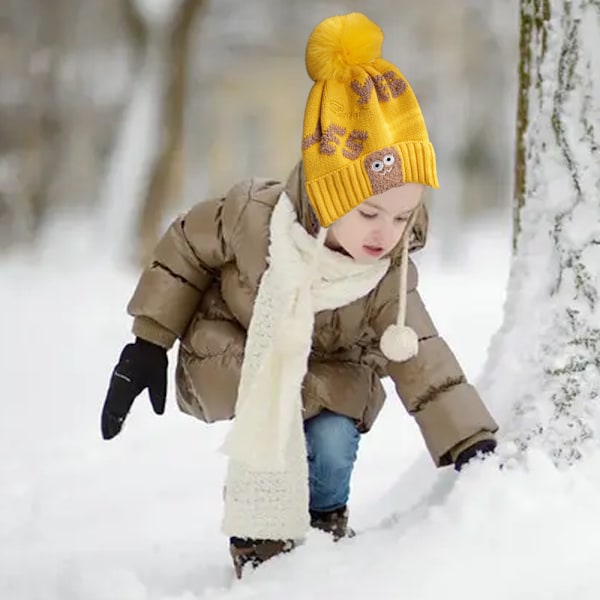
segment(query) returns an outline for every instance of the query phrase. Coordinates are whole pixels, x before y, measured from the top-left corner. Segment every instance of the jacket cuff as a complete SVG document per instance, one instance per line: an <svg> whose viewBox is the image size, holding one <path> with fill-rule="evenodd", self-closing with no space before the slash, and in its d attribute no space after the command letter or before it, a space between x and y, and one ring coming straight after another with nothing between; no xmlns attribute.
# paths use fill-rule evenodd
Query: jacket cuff
<svg viewBox="0 0 600 600"><path fill-rule="evenodd" d="M452 464L451 450L483 431L492 433L497 431L498 427L473 386L465 382L440 393L418 410L412 413L419 426L428 449L437 467Z"/></svg>
<svg viewBox="0 0 600 600"><path fill-rule="evenodd" d="M134 318L132 329L132 333L136 336L160 346L168 350L173 346L178 336L151 318L142 316L138 316Z"/></svg>
<svg viewBox="0 0 600 600"><path fill-rule="evenodd" d="M458 456L465 450L469 448L479 442L486 440L495 440L495 436L490 431L482 430L482 431L472 436L453 447L450 452L452 463L455 463Z"/></svg>

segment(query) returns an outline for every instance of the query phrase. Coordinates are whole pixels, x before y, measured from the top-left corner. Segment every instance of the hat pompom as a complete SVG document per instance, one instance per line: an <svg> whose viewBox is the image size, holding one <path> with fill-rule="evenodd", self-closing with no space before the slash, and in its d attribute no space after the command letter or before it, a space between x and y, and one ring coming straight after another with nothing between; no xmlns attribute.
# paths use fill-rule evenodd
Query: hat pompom
<svg viewBox="0 0 600 600"><path fill-rule="evenodd" d="M380 340L380 347L383 353L389 360L397 362L404 362L417 355L419 342L416 332L412 328L395 324L389 326L385 331Z"/></svg>
<svg viewBox="0 0 600 600"><path fill-rule="evenodd" d="M360 13L352 13L345 15L331 17L321 22L313 31L308 41L306 49L306 65L309 76L315 81L327 80L349 81L351 74L351 70L353 66L365 64L381 57L381 52L383 41L383 32L379 27L364 15Z"/></svg>

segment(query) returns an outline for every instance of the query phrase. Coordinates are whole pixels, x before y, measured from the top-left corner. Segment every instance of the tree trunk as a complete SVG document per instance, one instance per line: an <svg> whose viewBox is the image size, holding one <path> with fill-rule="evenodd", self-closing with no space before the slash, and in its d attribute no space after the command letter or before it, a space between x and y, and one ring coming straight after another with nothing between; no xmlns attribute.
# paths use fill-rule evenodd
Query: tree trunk
<svg viewBox="0 0 600 600"><path fill-rule="evenodd" d="M526 165L525 146L525 140L528 124L529 100L531 80L531 72L534 67L532 52L534 51L533 40L541 40L540 52L545 53L547 41L545 27L550 17L550 0L534 0L530 1L522 1L520 9L520 37L519 46L520 52L517 115L515 171L514 184L513 239L513 246L515 250L520 229L519 216L525 201L525 169Z"/></svg>
<svg viewBox="0 0 600 600"><path fill-rule="evenodd" d="M600 411L598 406L600 389L600 153L599 149L600 97L600 0L521 0L521 82L518 107L518 122L516 195L519 231L506 302L504 326L492 343L484 384L508 436L521 450L533 446L542 447L557 464L571 463L584 455L588 446L600 446Z"/></svg>
<svg viewBox="0 0 600 600"><path fill-rule="evenodd" d="M64 117L60 112L57 97L59 67L64 58L64 21L69 12L66 1L61 1L51 9L42 6L37 10L31 6L15 7L7 10L5 32L6 39L0 39L4 43L0 48L4 55L0 61L1 71L11 85L18 89L23 98L18 104L9 102L0 108L0 120L5 120L0 128L0 165L6 157L12 165L11 175L14 180L7 195L6 229L1 230L2 243L32 242L52 207L52 190L60 167L61 147L60 131L65 128ZM19 25L19 10L23 10L30 18L33 27L37 29L37 39L28 38ZM32 72L33 57L43 54L45 58L44 66ZM4 190L0 188L0 214L3 208Z"/></svg>
<svg viewBox="0 0 600 600"><path fill-rule="evenodd" d="M199 10L204 4L206 0L183 0L177 12L169 34L168 53L166 59L168 74L167 88L164 92L161 146L153 165L147 190L142 205L138 226L138 258L143 264L148 260L160 234L161 220L169 203L177 202L181 195L183 175L184 115L188 62L188 49L190 35L195 18Z"/></svg>

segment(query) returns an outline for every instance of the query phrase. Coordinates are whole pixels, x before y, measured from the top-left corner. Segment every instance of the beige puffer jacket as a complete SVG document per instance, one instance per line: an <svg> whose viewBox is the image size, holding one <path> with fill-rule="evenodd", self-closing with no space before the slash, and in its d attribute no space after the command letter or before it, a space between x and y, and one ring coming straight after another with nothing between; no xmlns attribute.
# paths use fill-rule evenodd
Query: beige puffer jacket
<svg viewBox="0 0 600 600"><path fill-rule="evenodd" d="M259 283L266 266L270 217L281 191L285 189L297 208L300 222L312 233L317 228L304 189L301 165L297 166L286 183L256 179L235 185L224 197L199 203L173 223L157 245L151 264L144 270L127 310L134 318L133 333L169 349L178 338L180 342L176 374L177 402L183 411L207 422L233 418L246 336ZM407 324L417 332L420 341L418 355L403 364L387 361L379 348L380 336L397 317L399 262L396 249L389 271L370 294L342 308L316 314L312 349L303 388L304 415L307 419L326 409L354 418L361 433L370 429L386 397L380 378L390 375L401 399L418 424L436 465L451 464L459 451L482 439L492 438L497 426L463 372L451 350L437 332L417 291L417 270L410 260L408 279ZM428 219L423 208L412 232L411 252L424 246Z"/></svg>

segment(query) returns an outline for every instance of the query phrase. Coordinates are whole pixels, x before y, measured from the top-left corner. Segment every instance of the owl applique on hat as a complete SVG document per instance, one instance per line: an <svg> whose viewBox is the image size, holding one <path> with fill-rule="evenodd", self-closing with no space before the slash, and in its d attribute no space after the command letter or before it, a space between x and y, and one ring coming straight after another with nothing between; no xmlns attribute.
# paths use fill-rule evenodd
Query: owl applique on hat
<svg viewBox="0 0 600 600"><path fill-rule="evenodd" d="M373 194L379 194L384 192L389 189L402 185L404 182L401 159L397 151L393 147L373 152L364 159L364 167L370 182Z"/></svg>

